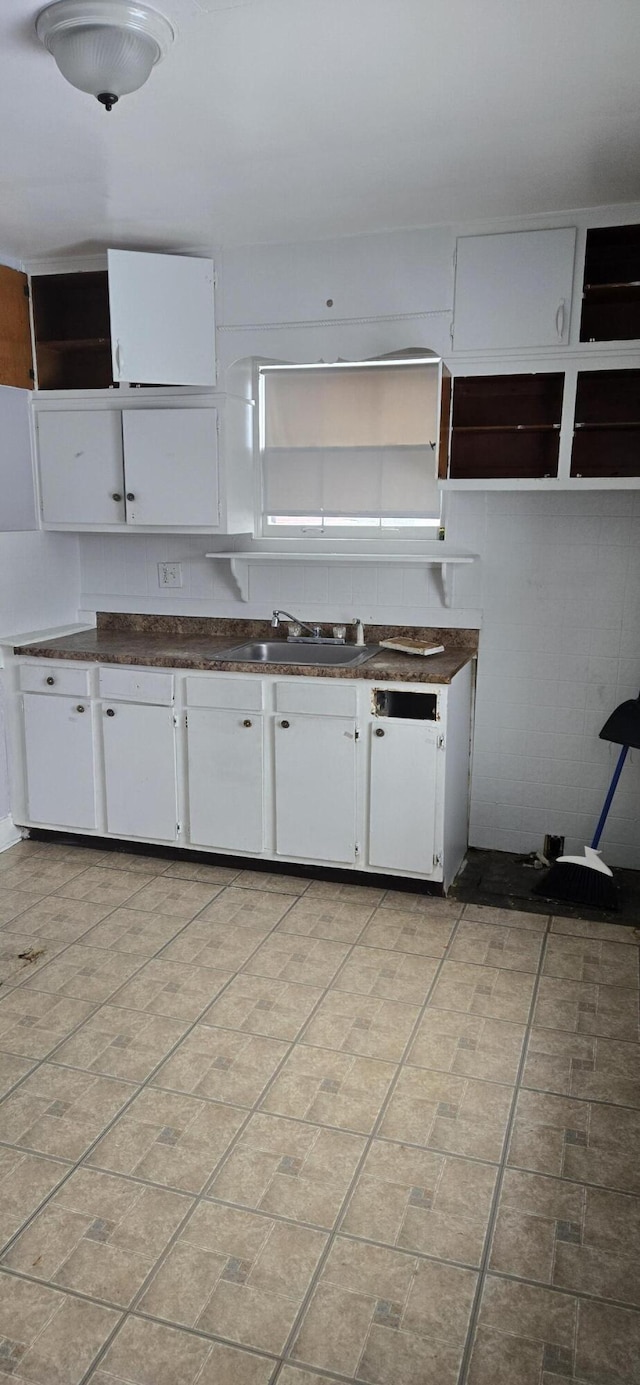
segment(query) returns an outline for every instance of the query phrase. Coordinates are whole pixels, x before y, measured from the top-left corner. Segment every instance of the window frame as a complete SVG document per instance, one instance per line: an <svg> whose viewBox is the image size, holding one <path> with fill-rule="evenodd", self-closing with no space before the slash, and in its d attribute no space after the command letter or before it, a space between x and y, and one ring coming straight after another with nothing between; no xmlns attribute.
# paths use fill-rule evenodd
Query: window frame
<svg viewBox="0 0 640 1385"><path fill-rule="evenodd" d="M386 358L369 360L302 363L258 359L255 363L254 396L256 400L255 421L255 490L256 536L260 541L297 540L303 545L305 540L354 540L378 540L385 546L391 542L397 545L408 541L437 539L442 531L443 493L438 489L439 505L438 515L425 517L424 522L418 522L411 516L366 523L367 516L362 517L363 523L353 523L353 516L334 522L314 524L302 520L297 524L294 517L288 522L270 523L264 500L264 469L265 403L264 380L266 374L276 370L310 370L380 368L416 365L422 363L418 354L405 355L394 353ZM425 350L424 364L443 365L442 357L435 353L429 356ZM436 475L439 439L436 443ZM327 516L329 522L335 517Z"/></svg>

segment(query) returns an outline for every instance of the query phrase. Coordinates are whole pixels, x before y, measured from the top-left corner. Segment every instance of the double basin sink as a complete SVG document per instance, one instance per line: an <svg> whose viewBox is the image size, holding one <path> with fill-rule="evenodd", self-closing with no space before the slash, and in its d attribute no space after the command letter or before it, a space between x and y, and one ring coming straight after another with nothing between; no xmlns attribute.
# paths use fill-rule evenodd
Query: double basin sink
<svg viewBox="0 0 640 1385"><path fill-rule="evenodd" d="M326 667L356 667L366 662L379 652L380 646L376 645L360 646L316 643L288 642L284 640L258 642L248 642L239 646L218 651L216 657L236 662L265 665L274 664L284 664Z"/></svg>

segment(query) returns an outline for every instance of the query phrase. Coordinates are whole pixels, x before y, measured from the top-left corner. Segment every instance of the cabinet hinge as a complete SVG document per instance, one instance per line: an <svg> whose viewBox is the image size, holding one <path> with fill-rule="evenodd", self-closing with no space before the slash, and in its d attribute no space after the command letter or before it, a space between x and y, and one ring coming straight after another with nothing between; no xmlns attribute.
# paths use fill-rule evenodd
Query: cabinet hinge
<svg viewBox="0 0 640 1385"><path fill-rule="evenodd" d="M23 292L24 296L28 299L30 298L30 292L28 283L23 284Z"/></svg>
<svg viewBox="0 0 640 1385"><path fill-rule="evenodd" d="M181 823L177 823L176 826L176 834L180 836L182 829Z"/></svg>
<svg viewBox="0 0 640 1385"><path fill-rule="evenodd" d="M188 714L185 714L185 727L188 727Z"/></svg>
<svg viewBox="0 0 640 1385"><path fill-rule="evenodd" d="M355 741L358 741L360 738L360 730L356 728L355 733Z"/></svg>
<svg viewBox="0 0 640 1385"><path fill-rule="evenodd" d="M355 857L358 857L360 853L360 848L359 844L356 844L354 849L354 853Z"/></svg>
<svg viewBox="0 0 640 1385"><path fill-rule="evenodd" d="M31 380L35 380L35 373L33 369L29 369L28 374L28 375Z"/></svg>
<svg viewBox="0 0 640 1385"><path fill-rule="evenodd" d="M437 737L437 749L444 749L445 745L445 736L442 734Z"/></svg>
<svg viewBox="0 0 640 1385"><path fill-rule="evenodd" d="M442 865L442 853L438 853L434 854L433 859L433 870L437 867Z"/></svg>

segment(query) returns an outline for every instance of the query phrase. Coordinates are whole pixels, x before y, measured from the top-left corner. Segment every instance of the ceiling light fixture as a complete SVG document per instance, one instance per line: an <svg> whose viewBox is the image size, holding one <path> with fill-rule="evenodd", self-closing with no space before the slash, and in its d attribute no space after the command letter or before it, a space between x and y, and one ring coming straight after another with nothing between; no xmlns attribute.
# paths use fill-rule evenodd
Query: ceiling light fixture
<svg viewBox="0 0 640 1385"><path fill-rule="evenodd" d="M131 3L127 0L57 0L40 12L36 21L36 34L55 60L60 71L71 85L94 96L109 111L120 97L137 90L146 82L153 68L165 55L174 39L174 30L166 17L145 4Z"/></svg>

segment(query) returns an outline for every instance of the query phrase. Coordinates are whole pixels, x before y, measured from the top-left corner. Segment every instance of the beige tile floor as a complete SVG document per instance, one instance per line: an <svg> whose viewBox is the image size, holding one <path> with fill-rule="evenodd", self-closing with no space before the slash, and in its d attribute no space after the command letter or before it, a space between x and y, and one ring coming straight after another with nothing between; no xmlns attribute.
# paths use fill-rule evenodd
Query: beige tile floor
<svg viewBox="0 0 640 1385"><path fill-rule="evenodd" d="M352 886L58 844L25 842L0 855L0 1348L0 1377L21 1385L320 1385L329 1380L379 1385L640 1385L640 1053L638 1017L640 930L469 905L368 885Z"/></svg>

